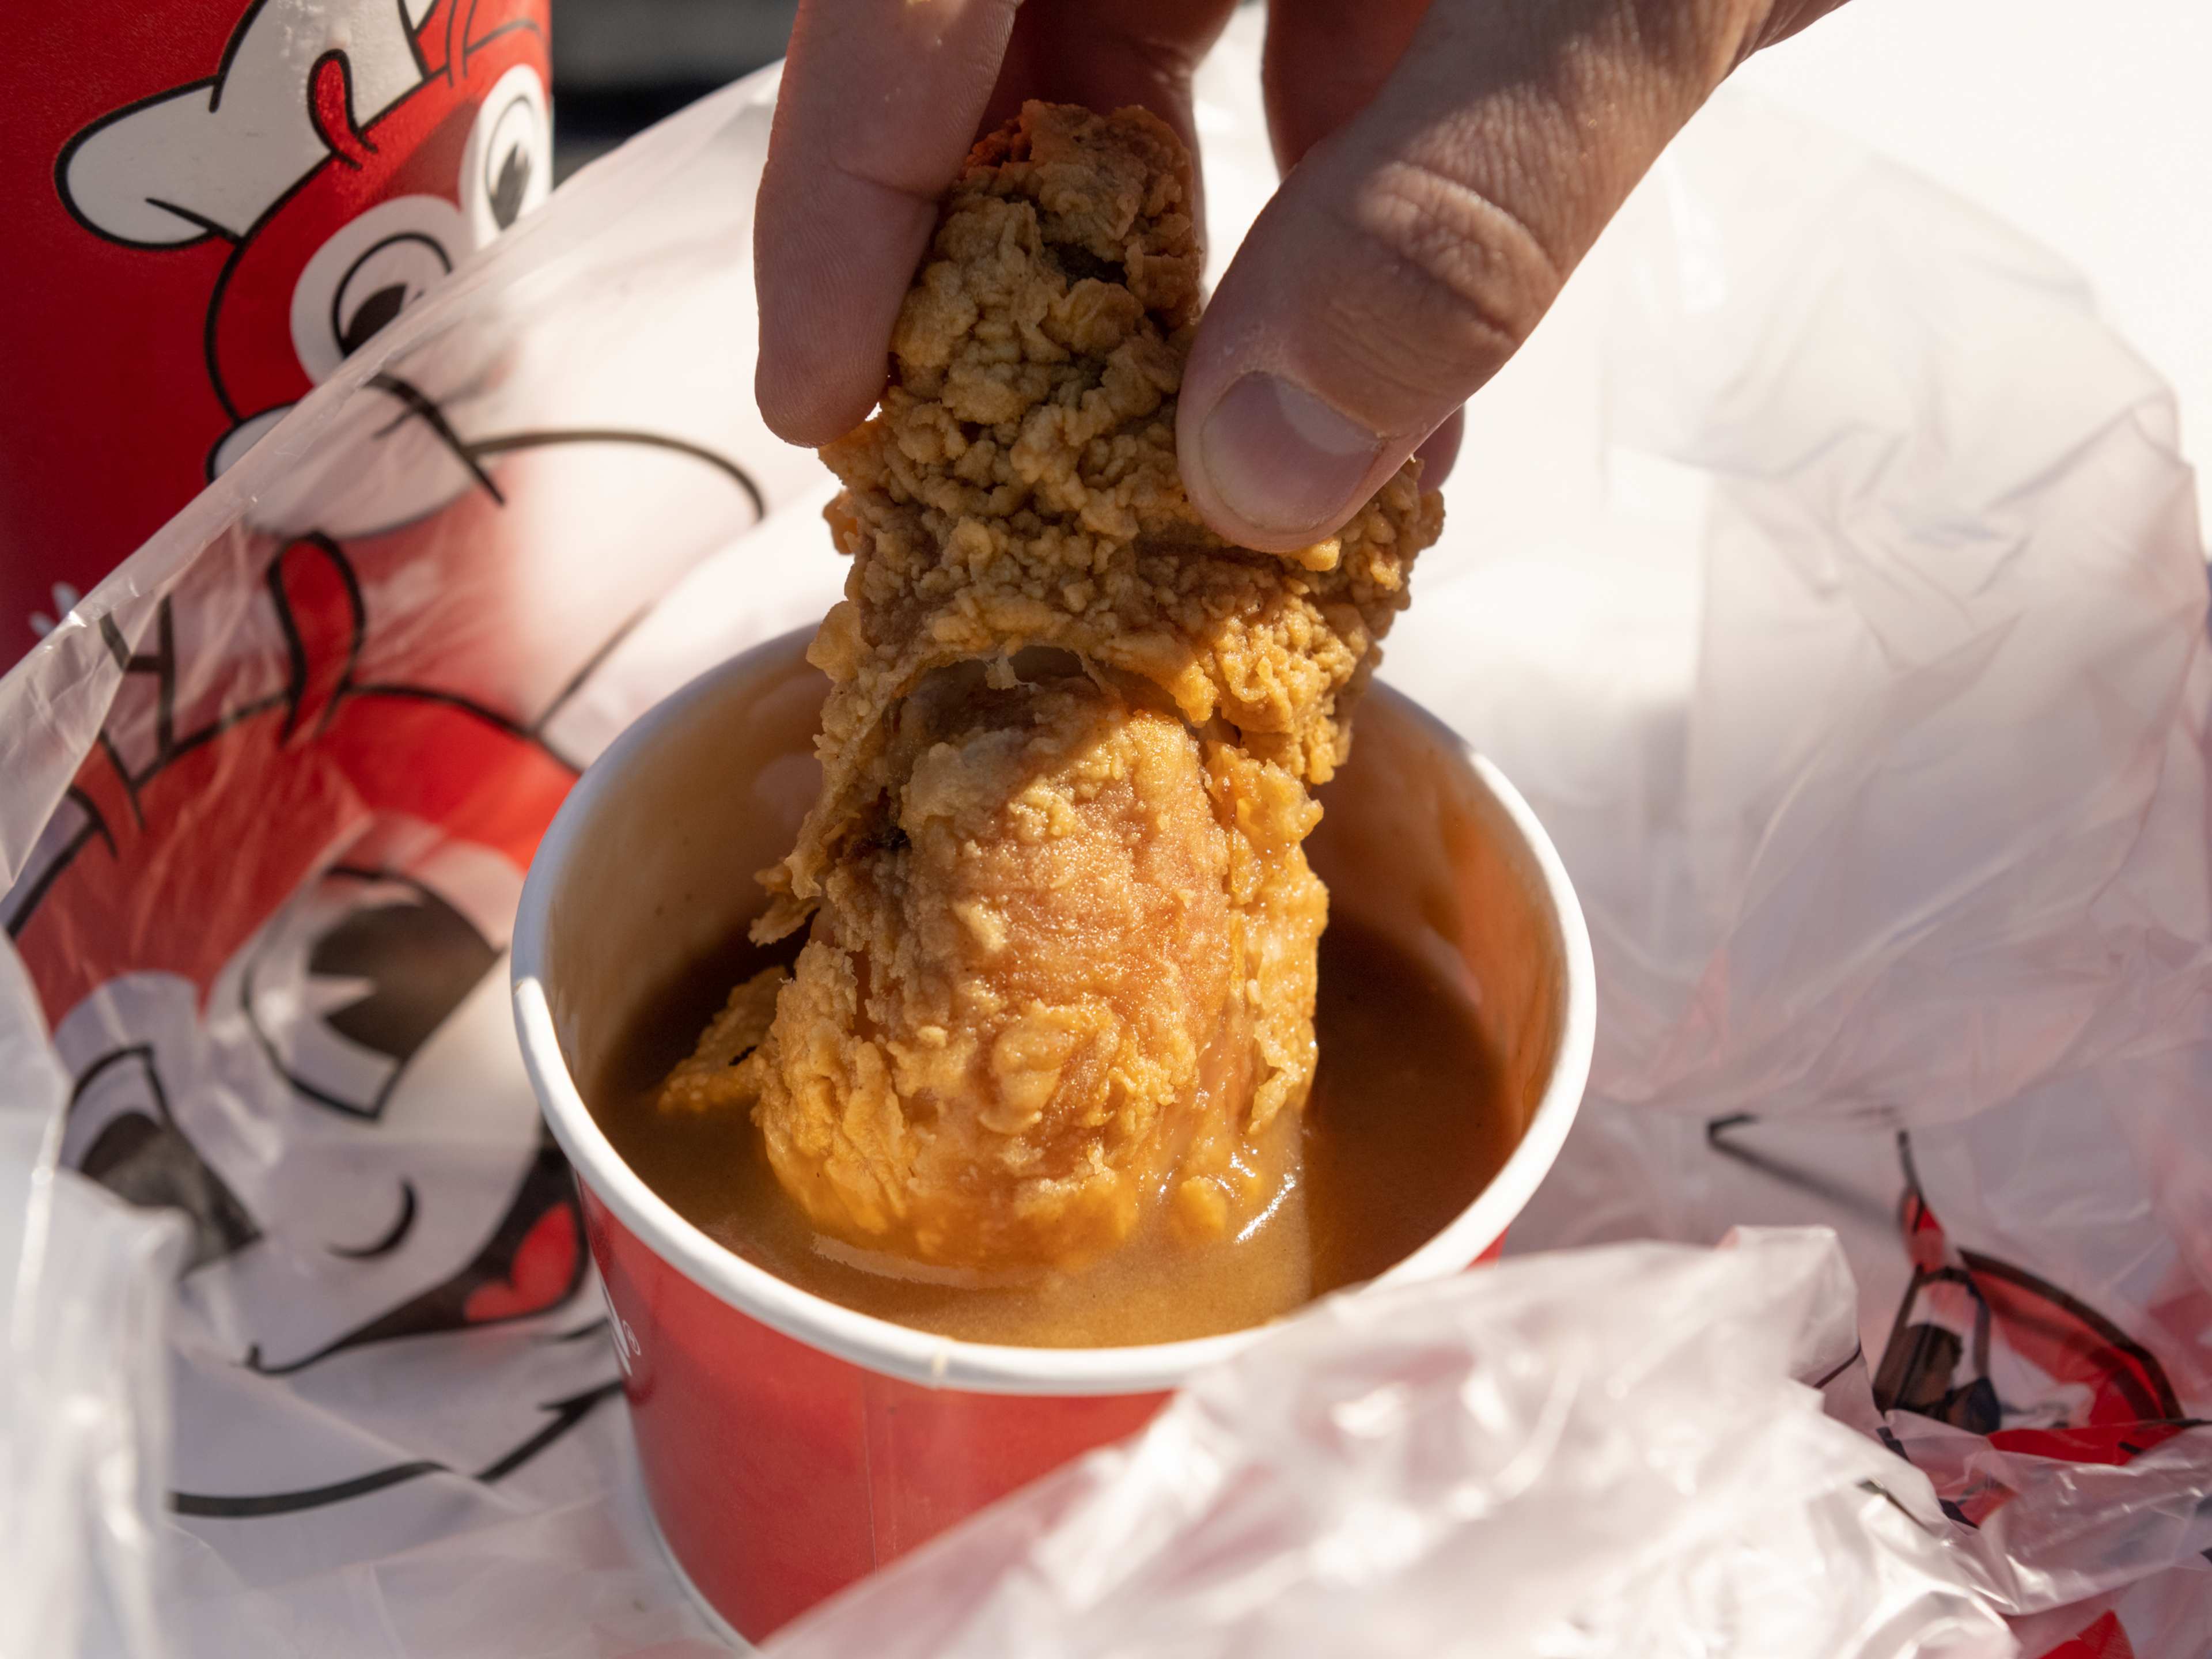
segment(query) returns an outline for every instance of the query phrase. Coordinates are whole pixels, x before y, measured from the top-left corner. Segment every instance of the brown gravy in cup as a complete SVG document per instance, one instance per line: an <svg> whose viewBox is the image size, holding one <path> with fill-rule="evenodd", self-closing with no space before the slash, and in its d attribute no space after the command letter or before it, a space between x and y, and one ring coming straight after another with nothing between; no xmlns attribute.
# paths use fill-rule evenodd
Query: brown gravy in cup
<svg viewBox="0 0 2212 1659"><path fill-rule="evenodd" d="M1431 1238L1479 1194L1510 1153L1515 1137L1498 1102L1498 1065L1464 1001L1415 959L1348 916L1333 920L1321 943L1316 1029L1321 1060L1304 1112L1282 1114L1257 1152L1279 1194L1241 1234L1196 1245L1176 1235L1160 1217L1113 1255L1081 1271L1003 1279L878 1261L817 1234L775 1182L750 1117L744 1113L666 1114L656 1105L659 1085L736 984L765 966L795 957L800 940L766 951L743 939L698 962L647 1003L588 1096L592 1113L617 1152L675 1210L728 1249L805 1291L864 1313L967 1341L1035 1346L1117 1346L1197 1338L1260 1324L1325 1292L1372 1279Z"/></svg>

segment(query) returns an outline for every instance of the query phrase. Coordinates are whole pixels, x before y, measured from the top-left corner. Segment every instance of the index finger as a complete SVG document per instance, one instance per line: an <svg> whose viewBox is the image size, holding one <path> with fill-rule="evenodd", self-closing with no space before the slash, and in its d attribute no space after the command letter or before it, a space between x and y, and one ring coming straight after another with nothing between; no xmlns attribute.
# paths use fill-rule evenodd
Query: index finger
<svg viewBox="0 0 2212 1659"><path fill-rule="evenodd" d="M802 0L790 44L755 216L754 252L761 334L755 386L764 420L787 441L819 447L865 419L884 386L886 343L908 284L928 244L939 197L958 173L990 97L1019 0Z"/></svg>

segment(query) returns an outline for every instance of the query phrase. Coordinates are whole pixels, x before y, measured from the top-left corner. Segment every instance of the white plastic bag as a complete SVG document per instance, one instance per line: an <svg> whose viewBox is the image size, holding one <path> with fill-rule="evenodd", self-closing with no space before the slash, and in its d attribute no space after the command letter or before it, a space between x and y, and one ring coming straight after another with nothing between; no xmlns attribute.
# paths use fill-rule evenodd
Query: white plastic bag
<svg viewBox="0 0 2212 1659"><path fill-rule="evenodd" d="M542 1128L514 1048L502 958L516 896L536 838L582 763L658 696L735 647L822 614L841 574L821 533L819 465L768 437L747 398L754 334L746 240L773 76L669 122L575 183L337 374L0 683L0 911L15 948L0 981L0 1054L46 1057L0 1070L16 1141L0 1176L33 1183L14 1291L6 1513L16 1532L0 1652L131 1654L617 1653L708 1636L651 1542L569 1176ZM120 1211L71 1170L135 1200L185 1212Z"/></svg>
<svg viewBox="0 0 2212 1659"><path fill-rule="evenodd" d="M1825 1416L1813 1381L1847 1371L1854 1345L1849 1272L1832 1237L1814 1231L1746 1235L1719 1252L1649 1244L1553 1254L1367 1299L1337 1298L1188 1389L1130 1445L1095 1454L873 1578L769 1644L776 1659L938 1659L938 1656L1367 1656L1530 1655L1838 1659L2007 1659L2014 1644L1951 1549L1929 1485L1868 1437Z"/></svg>
<svg viewBox="0 0 2212 1659"><path fill-rule="evenodd" d="M182 1230L173 1215L128 1209L88 1183L52 1168L52 1146L66 1085L37 1031L0 1021L0 1324L6 1358L0 1368L0 1550L11 1593L0 1602L0 1654L158 1653L162 1621L149 1565L167 1461L167 1406L160 1381L167 1286L179 1262ZM14 957L0 952L0 1007L21 1007L29 995Z"/></svg>
<svg viewBox="0 0 2212 1659"><path fill-rule="evenodd" d="M1599 1069L1584 1119L1511 1248L1652 1237L1708 1246L1736 1223L1832 1225L1857 1278L1863 1364L1828 1389L1866 1443L1839 1442L1754 1365L1795 1468L1894 1469L1893 1495L1931 1483L1947 1553L2036 1655L2196 1654L2212 1643L2212 1139L2208 1139L2204 566L2166 398L2062 269L1971 210L1848 148L1725 98L1670 153L1529 349L1474 405L1444 543L1427 556L1384 672L1474 735L1528 793L1565 850L1594 927L1603 1000ZM565 1176L538 1134L501 1004L505 928L529 849L574 771L653 698L724 653L819 615L842 578L818 521L823 473L763 432L750 408L750 209L774 77L721 93L595 167L370 343L0 683L0 909L21 968L0 977L0 1055L50 1054L0 1072L18 1176L50 1197L82 1172L122 1194L181 1205L191 1224L161 1337L175 1229L101 1203L29 1202L12 1291L6 1480L22 1585L0 1625L17 1650L198 1654L663 1656L708 1650L650 1538ZM1831 1563L1902 1562L1910 1606L1974 1629L1884 1512L1801 1488L1753 1504L1708 1414L1672 1526L1710 1523L1713 1583L1749 1586L1771 1561L1712 1541L1765 1518ZM1245 16L1200 79L1216 270L1271 182ZM1547 1617L1681 1587L1602 1571L1595 1514L1539 1536ZM1540 1375L1607 1345L1603 1298L1529 1309ZM1425 1579L1409 1621L1455 1608L1456 1583ZM1265 1485L1269 1452L1219 1443ZM1795 1293L1731 1279L1744 1307Z"/></svg>
<svg viewBox="0 0 2212 1659"><path fill-rule="evenodd" d="M1671 149L1577 282L1563 334L1540 337L1498 390L1508 405L1539 375L1598 385L1595 444L1516 504L1524 515L1579 493L1563 534L1469 550L1454 577L1425 587L1384 671L1450 716L1517 781L1559 842L1588 912L1601 969L1600 1048L1582 1126L1515 1237L1522 1249L1650 1235L1700 1241L1739 1221L1826 1221L1844 1236L1861 1290L1862 1342L1891 1441L1929 1474L2034 1652L2111 1620L2136 1652L2197 1653L2212 1640L2211 1434L2193 1425L2212 1401L2212 923L2207 907L2205 552L2169 394L2103 324L2074 276L2013 233L1881 161L1723 98ZM1479 434L1498 412L1479 399L1462 477L1496 487Z"/></svg>

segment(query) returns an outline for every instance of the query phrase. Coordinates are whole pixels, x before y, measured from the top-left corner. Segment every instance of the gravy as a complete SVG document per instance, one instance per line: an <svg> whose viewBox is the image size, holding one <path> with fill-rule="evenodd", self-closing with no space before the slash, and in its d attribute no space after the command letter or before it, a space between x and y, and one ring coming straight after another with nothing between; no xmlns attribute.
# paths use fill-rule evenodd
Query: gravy
<svg viewBox="0 0 2212 1659"><path fill-rule="evenodd" d="M1278 1192L1273 1204L1236 1236L1195 1246L1177 1237L1161 1212L1121 1249L1081 1272L1000 1280L899 1263L894 1272L815 1233L775 1182L750 1119L738 1113L663 1114L655 1104L659 1085L739 981L797 952L799 939L767 951L742 939L697 963L647 1005L591 1094L592 1112L620 1156L672 1206L723 1246L800 1288L864 1313L969 1341L1036 1346L1114 1346L1197 1338L1262 1323L1326 1292L1373 1278L1434 1236L1477 1195L1512 1151L1493 1055L1462 1004L1419 963L1350 917L1334 920L1321 942L1316 1029L1321 1060L1304 1112L1282 1114L1255 1152Z"/></svg>

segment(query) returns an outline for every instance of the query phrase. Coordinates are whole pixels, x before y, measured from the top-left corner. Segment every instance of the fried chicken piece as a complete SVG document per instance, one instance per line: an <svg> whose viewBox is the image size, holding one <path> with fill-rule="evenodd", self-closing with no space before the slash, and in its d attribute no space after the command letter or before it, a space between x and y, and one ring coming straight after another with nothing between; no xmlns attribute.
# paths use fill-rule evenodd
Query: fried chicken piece
<svg viewBox="0 0 2212 1659"><path fill-rule="evenodd" d="M817 745L825 781L789 858L763 878L775 898L757 939L814 926L766 1037L727 1087L750 1090L777 1176L822 1230L870 1249L948 1266L1073 1266L1127 1237L1159 1194L1187 1229L1218 1231L1258 1204L1240 1152L1283 1109L1301 1107L1313 1073L1316 954L1327 900L1299 846L1320 814L1309 795L1347 756L1349 713L1442 512L1409 462L1336 538L1279 557L1225 544L1198 520L1175 467L1175 397L1198 307L1200 266L1188 155L1155 117L1030 104L1012 126L980 144L951 195L893 334L892 377L877 415L823 453L846 486L826 516L854 570L808 654L833 680Z"/></svg>
<svg viewBox="0 0 2212 1659"><path fill-rule="evenodd" d="M741 1104L749 1105L758 1097L758 1087L750 1075L738 1069L739 1063L758 1048L772 1026L784 974L774 968L760 971L732 988L726 1004L701 1034L693 1054L679 1063L662 1083L657 1103L663 1111L705 1112Z"/></svg>
<svg viewBox="0 0 2212 1659"><path fill-rule="evenodd" d="M1082 1261L1119 1243L1167 1178L1220 1181L1219 1214L1231 1208L1235 1144L1249 1115L1277 1107L1310 1075L1311 1028L1280 1011L1311 1007L1312 985L1282 984L1283 965L1310 964L1327 901L1297 845L1317 811L1298 793L1252 799L1249 763L1222 741L1202 742L1173 712L1144 708L1077 672L1000 691L971 677L941 676L897 712L887 752L903 786L883 831L832 868L811 937L779 1003L757 1112L772 1167L812 1216L846 1237L933 1263L988 1268ZM1296 933L1286 951L1265 935Z"/></svg>
<svg viewBox="0 0 2212 1659"><path fill-rule="evenodd" d="M793 897L808 902L834 854L839 823L875 786L868 772L878 716L932 668L1041 643L1158 684L1192 724L1224 720L1247 749L1315 785L1325 781L1349 750L1345 708L1372 672L1376 642L1406 602L1410 562L1441 530L1441 504L1409 462L1337 536L1285 557L1229 546L1196 517L1176 469L1175 398L1198 305L1200 268L1188 159L1165 124L1135 109L1111 117L1031 103L1014 128L982 143L947 200L930 253L903 306L892 337L894 374L878 415L822 453L847 487L828 512L836 541L855 567L810 655L837 683L824 715L825 804L786 866Z"/></svg>

